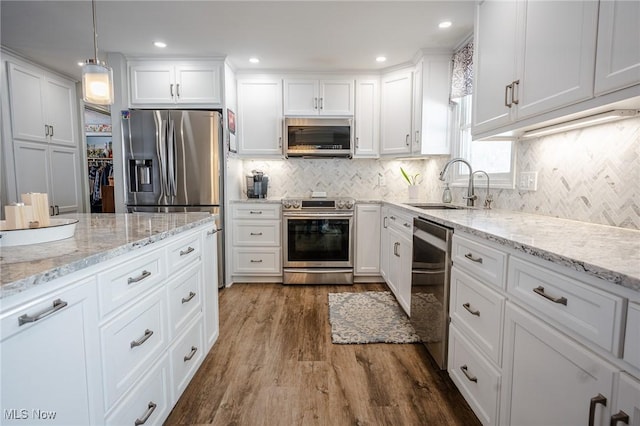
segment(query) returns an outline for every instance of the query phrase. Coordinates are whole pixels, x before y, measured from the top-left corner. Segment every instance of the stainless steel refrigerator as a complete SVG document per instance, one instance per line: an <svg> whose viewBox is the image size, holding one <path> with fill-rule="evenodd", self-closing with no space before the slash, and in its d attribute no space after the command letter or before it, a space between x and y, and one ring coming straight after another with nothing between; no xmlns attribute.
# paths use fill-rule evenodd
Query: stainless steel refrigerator
<svg viewBox="0 0 640 426"><path fill-rule="evenodd" d="M217 229L222 230L224 215L223 207L224 193L224 151L222 141L222 117L219 111L181 110L132 110L122 111L122 122L124 169L126 177L125 202L129 212L162 212L205 211L218 214ZM224 287L224 233L220 231L218 238L218 263L219 287Z"/></svg>

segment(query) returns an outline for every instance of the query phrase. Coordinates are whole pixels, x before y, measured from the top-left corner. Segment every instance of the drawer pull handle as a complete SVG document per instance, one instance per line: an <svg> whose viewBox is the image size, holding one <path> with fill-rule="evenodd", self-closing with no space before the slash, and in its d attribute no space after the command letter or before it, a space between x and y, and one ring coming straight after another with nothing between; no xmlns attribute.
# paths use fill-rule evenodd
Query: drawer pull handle
<svg viewBox="0 0 640 426"><path fill-rule="evenodd" d="M262 232L258 232L258 233L251 232L250 235L253 236L262 236L263 234Z"/></svg>
<svg viewBox="0 0 640 426"><path fill-rule="evenodd" d="M412 226L412 224L410 224L406 222L402 225L408 228L411 228Z"/></svg>
<svg viewBox="0 0 640 426"><path fill-rule="evenodd" d="M186 303L192 300L196 295L196 293L192 292L190 292L187 298L182 298L182 304Z"/></svg>
<svg viewBox="0 0 640 426"><path fill-rule="evenodd" d="M480 316L480 311L476 310L472 310L470 306L470 303L464 303L462 306L471 314L475 316Z"/></svg>
<svg viewBox="0 0 640 426"><path fill-rule="evenodd" d="M474 257L472 253L468 253L464 255L464 257L474 262L482 264L483 263L483 259L480 257Z"/></svg>
<svg viewBox="0 0 640 426"><path fill-rule="evenodd" d="M158 405L153 402L149 402L147 411L145 413L142 419L136 419L134 423L136 425L134 426L139 426L145 423L153 413L157 406Z"/></svg>
<svg viewBox="0 0 640 426"><path fill-rule="evenodd" d="M198 348L194 346L192 346L191 349L191 351L188 355L184 356L184 362L190 361L195 355L197 351Z"/></svg>
<svg viewBox="0 0 640 426"><path fill-rule="evenodd" d="M135 347L140 346L146 342L153 334L154 333L152 330L146 329L144 334L140 339L132 341L130 344L130 348L134 348Z"/></svg>
<svg viewBox="0 0 640 426"><path fill-rule="evenodd" d="M394 255L398 257L400 257L400 254L398 253L398 249L400 245L400 243L399 242L395 242L394 245Z"/></svg>
<svg viewBox="0 0 640 426"><path fill-rule="evenodd" d="M32 316L25 314L18 318L19 326L21 326L27 323L35 322L44 318L66 307L68 303L59 299L53 301L52 307L46 309Z"/></svg>
<svg viewBox="0 0 640 426"><path fill-rule="evenodd" d="M250 211L250 214L261 214L264 212L260 211Z"/></svg>
<svg viewBox="0 0 640 426"><path fill-rule="evenodd" d="M195 249L193 247L189 246L187 250L181 251L180 252L180 256L183 256L191 253L195 251Z"/></svg>
<svg viewBox="0 0 640 426"><path fill-rule="evenodd" d="M616 426L618 422L621 422L628 425L630 420L630 418L628 414L621 410L619 412L611 417L610 426Z"/></svg>
<svg viewBox="0 0 640 426"><path fill-rule="evenodd" d="M210 236L215 234L220 231L216 229L212 229L214 230L207 231L207 236Z"/></svg>
<svg viewBox="0 0 640 426"><path fill-rule="evenodd" d="M601 405L606 406L607 402L607 398L602 395L603 394L598 394L598 395L592 398L591 398L590 402L589 415L589 423L588 421L589 426L594 426L595 420L595 416L596 406L599 404L603 404Z"/></svg>
<svg viewBox="0 0 640 426"><path fill-rule="evenodd" d="M464 366L463 364L460 368L463 373L469 381L476 383L478 382L478 380L476 376L473 376L468 373L468 368L466 364Z"/></svg>
<svg viewBox="0 0 640 426"><path fill-rule="evenodd" d="M253 263L262 263L263 261L262 259L254 260L256 259L251 259L250 262Z"/></svg>
<svg viewBox="0 0 640 426"><path fill-rule="evenodd" d="M566 306L568 301L565 297L553 297L549 295L546 294L543 286L538 286L537 288L533 289L534 292L539 295L555 303L561 304Z"/></svg>
<svg viewBox="0 0 640 426"><path fill-rule="evenodd" d="M129 285L130 284L135 283L147 278L147 276L148 278L151 274L152 273L146 270L142 270L144 271L137 277L129 277L127 281Z"/></svg>

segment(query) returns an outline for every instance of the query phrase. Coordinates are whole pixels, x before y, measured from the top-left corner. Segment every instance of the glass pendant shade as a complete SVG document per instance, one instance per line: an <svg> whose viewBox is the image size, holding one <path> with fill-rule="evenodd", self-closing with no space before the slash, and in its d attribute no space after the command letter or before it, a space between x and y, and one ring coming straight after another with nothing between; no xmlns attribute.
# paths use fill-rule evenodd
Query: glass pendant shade
<svg viewBox="0 0 640 426"><path fill-rule="evenodd" d="M95 60L89 59L82 69L82 77L83 101L88 103L100 105L109 105L113 104L114 99L113 76L112 69L104 65L98 64Z"/></svg>

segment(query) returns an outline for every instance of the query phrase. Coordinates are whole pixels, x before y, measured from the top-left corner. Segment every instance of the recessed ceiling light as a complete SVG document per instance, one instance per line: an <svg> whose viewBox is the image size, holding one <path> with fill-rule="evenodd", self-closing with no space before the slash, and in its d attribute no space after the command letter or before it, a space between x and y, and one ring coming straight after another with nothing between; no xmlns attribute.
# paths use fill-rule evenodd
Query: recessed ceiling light
<svg viewBox="0 0 640 426"><path fill-rule="evenodd" d="M378 56L377 58L376 56L376 61L379 62L384 62L388 59L384 56Z"/></svg>
<svg viewBox="0 0 640 426"><path fill-rule="evenodd" d="M452 23L451 21L441 21L438 26L442 29L451 27Z"/></svg>
<svg viewBox="0 0 640 426"><path fill-rule="evenodd" d="M167 47L167 44L163 42L159 41L156 41L152 44L157 47L159 48L163 48Z"/></svg>
<svg viewBox="0 0 640 426"><path fill-rule="evenodd" d="M260 60L259 59L255 57L251 57L249 60L249 62L256 64L260 62Z"/></svg>

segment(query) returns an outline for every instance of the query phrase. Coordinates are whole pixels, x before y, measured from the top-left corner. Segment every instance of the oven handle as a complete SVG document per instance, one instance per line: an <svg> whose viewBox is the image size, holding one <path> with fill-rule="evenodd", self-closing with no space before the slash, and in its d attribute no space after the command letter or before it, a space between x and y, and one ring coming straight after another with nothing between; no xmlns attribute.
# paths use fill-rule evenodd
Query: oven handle
<svg viewBox="0 0 640 426"><path fill-rule="evenodd" d="M322 219L327 218L325 219L342 218L353 218L353 213L315 213L317 214L311 213L283 213L284 218L309 219L318 219L318 218Z"/></svg>

